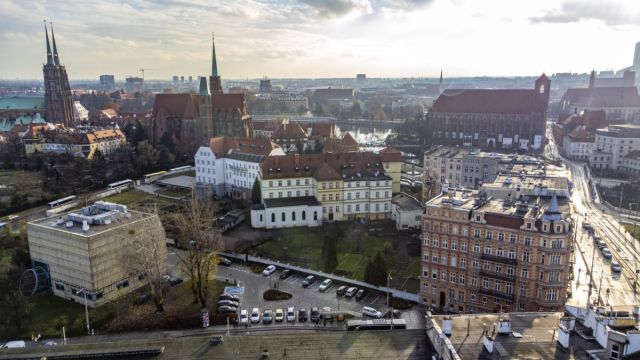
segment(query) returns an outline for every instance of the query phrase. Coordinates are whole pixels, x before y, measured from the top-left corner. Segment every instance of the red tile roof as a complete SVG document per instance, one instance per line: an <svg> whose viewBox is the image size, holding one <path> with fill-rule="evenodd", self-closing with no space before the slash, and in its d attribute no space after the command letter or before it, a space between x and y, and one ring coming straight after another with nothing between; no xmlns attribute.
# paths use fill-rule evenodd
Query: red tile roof
<svg viewBox="0 0 640 360"><path fill-rule="evenodd" d="M275 149L280 147L280 146L266 138L259 137L254 139L250 139L225 137L215 137L210 139L209 146L217 158L224 157L232 153L252 154L257 155L268 156Z"/></svg>
<svg viewBox="0 0 640 360"><path fill-rule="evenodd" d="M343 137L342 140L343 144L347 146L358 146L358 142L355 140L351 134L347 132Z"/></svg>
<svg viewBox="0 0 640 360"><path fill-rule="evenodd" d="M157 116L162 111L164 111L171 115L179 117L183 119L192 119L198 116L197 99L198 95L192 94L156 94L154 103L153 116Z"/></svg>
<svg viewBox="0 0 640 360"><path fill-rule="evenodd" d="M386 147L388 148L381 149L379 152L381 159L382 162L401 162L402 160L402 155L400 151L396 149L391 147Z"/></svg>
<svg viewBox="0 0 640 360"><path fill-rule="evenodd" d="M237 94L212 94L212 108L215 109L240 110L243 115L247 115L246 105L245 100L245 95L241 93L242 94Z"/></svg>
<svg viewBox="0 0 640 360"><path fill-rule="evenodd" d="M307 134L300 124L296 123L292 123L288 124L280 124L277 130L273 133L272 138L306 138Z"/></svg>
<svg viewBox="0 0 640 360"><path fill-rule="evenodd" d="M488 113L511 114L529 114L537 111L536 92L531 89L450 89L445 91L437 98L430 111L439 112L468 113Z"/></svg>

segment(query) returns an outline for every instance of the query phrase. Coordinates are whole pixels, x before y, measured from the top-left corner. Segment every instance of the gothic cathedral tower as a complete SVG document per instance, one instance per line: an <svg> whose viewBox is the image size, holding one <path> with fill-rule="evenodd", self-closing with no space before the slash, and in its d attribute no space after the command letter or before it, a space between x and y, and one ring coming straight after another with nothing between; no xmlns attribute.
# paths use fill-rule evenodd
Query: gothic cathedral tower
<svg viewBox="0 0 640 360"><path fill-rule="evenodd" d="M74 118L72 96L67 73L65 67L61 64L56 45L53 29L51 24L53 52L51 51L51 47L49 41L48 32L45 21L45 29L47 56L47 61L43 68L45 91L45 104L47 111L47 121L53 123L62 124L66 127L72 126Z"/></svg>

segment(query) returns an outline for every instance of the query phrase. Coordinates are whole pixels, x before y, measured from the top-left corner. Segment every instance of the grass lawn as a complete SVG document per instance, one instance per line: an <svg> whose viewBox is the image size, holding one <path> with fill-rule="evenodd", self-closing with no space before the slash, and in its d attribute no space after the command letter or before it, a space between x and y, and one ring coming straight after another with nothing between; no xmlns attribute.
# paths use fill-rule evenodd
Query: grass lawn
<svg viewBox="0 0 640 360"><path fill-rule="evenodd" d="M364 280L364 272L368 261L374 258L379 251L383 254L387 263L387 268L394 272L397 264L402 271L399 275L410 277L417 276L419 272L419 261L410 257L408 264L398 264L398 254L393 249L393 242L397 234L393 233L386 234L382 233L373 234L350 227L346 231L345 239L338 243L338 264L335 273L344 275L348 277L360 280ZM318 270L324 270L324 264L322 256L322 250L324 239L324 230L320 228L313 229L305 228L288 228L274 232L274 239L261 244L254 249L258 255Z"/></svg>
<svg viewBox="0 0 640 360"><path fill-rule="evenodd" d="M161 206L169 205L174 203L172 200L158 197L153 195L139 190L131 189L120 193L109 196L104 199L105 201L112 202L129 206L133 207L140 206L147 206L150 204L155 203Z"/></svg>
<svg viewBox="0 0 640 360"><path fill-rule="evenodd" d="M633 233L634 227L634 225L632 224L624 224L625 229L637 239L640 239L640 223L638 223L635 228L635 234Z"/></svg>

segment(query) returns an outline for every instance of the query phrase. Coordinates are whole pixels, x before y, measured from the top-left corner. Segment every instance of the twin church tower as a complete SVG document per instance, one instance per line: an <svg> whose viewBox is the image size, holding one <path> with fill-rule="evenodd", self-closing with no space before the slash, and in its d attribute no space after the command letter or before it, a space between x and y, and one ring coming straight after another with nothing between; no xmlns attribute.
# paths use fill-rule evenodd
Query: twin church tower
<svg viewBox="0 0 640 360"><path fill-rule="evenodd" d="M62 124L66 127L72 126L74 120L72 96L67 73L65 67L61 62L56 43L52 25L50 23L52 43L50 44L47 26L45 21L46 52L47 56L43 68L45 91L45 96L46 118L48 122Z"/></svg>

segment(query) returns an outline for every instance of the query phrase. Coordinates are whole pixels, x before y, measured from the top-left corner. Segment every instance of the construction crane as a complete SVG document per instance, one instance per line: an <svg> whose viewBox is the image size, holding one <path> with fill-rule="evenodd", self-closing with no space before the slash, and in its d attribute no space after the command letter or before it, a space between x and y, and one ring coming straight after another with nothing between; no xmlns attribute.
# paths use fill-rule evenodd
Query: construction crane
<svg viewBox="0 0 640 360"><path fill-rule="evenodd" d="M142 68L138 70L141 72L143 81L144 81L144 77L145 71L151 70L153 69L147 68Z"/></svg>

